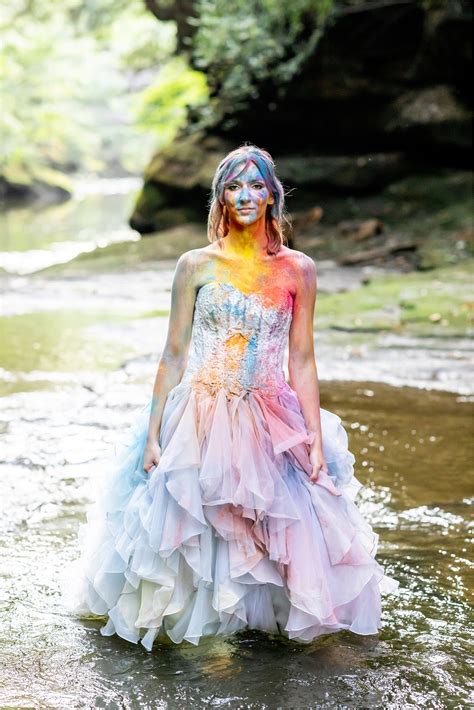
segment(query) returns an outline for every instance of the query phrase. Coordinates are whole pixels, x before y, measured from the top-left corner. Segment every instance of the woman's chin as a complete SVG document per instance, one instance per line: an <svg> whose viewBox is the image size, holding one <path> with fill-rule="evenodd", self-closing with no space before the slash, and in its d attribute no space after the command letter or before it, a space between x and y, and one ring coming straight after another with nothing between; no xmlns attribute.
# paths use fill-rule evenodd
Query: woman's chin
<svg viewBox="0 0 474 710"><path fill-rule="evenodd" d="M255 212L253 212L246 214L235 214L234 221L238 224L244 226L248 226L253 224L258 221L259 217Z"/></svg>

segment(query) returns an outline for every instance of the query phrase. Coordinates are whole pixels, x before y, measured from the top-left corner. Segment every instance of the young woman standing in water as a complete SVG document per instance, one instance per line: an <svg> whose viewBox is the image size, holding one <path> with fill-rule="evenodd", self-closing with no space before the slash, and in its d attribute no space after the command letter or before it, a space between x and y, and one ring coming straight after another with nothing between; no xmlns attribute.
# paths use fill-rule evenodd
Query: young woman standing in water
<svg viewBox="0 0 474 710"><path fill-rule="evenodd" d="M173 280L168 336L158 367L151 398L142 411L124 452L117 460L84 531L83 572L76 612L107 617L103 635L116 634L151 650L155 639L165 636L178 643L184 639L197 644L203 635L228 634L250 627L307 643L320 635L348 629L358 634L375 634L380 627L381 593L394 591L399 583L386 575L375 558L378 538L353 501L361 485L354 475L354 458L339 416L320 407L318 378L313 343L313 319L316 297L316 268L310 257L283 245L284 191L269 153L247 144L225 156L214 175L208 225L210 245L184 253L178 261ZM289 383L284 376L283 358L287 346Z"/></svg>

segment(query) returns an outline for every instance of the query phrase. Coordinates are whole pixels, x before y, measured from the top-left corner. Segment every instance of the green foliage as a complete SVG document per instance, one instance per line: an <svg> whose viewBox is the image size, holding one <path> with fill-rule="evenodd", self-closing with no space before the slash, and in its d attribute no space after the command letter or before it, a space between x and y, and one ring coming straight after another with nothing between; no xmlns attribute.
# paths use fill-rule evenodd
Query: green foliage
<svg viewBox="0 0 474 710"><path fill-rule="evenodd" d="M0 173L12 181L27 182L45 175L48 169L102 172L122 168L136 172L144 166L151 150L165 145L188 120L191 107L195 127L208 126L220 121L224 127L231 124L235 113L244 108L257 95L262 82L271 80L282 93L313 51L332 8L333 0L292 0L291 4L278 0L195 0L193 7L194 16L187 21L196 26L186 56L176 56L176 23L159 21L148 11L143 0L60 0L13 0L3 7L0 22L4 42L0 48L1 98L0 128L3 156Z"/></svg>
<svg viewBox="0 0 474 710"><path fill-rule="evenodd" d="M140 127L144 130L157 132L158 148L172 140L180 126L185 123L187 116L187 106L194 107L207 104L209 97L206 79L203 73L190 69L183 57L176 57L171 60L161 69L155 82L138 97L136 108L136 119Z"/></svg>
<svg viewBox="0 0 474 710"><path fill-rule="evenodd" d="M0 23L3 39L0 51L1 96L0 129L2 148L1 174L16 182L29 183L32 178L44 176L44 169L50 167L66 171L79 168L86 171L104 171L108 163L135 171L148 159L152 136L145 138L134 130L132 110L133 97L149 82L157 64L168 59L175 52L176 30L174 23L159 23L145 8L141 0L97 0L85 3L81 0L62 0L60 4L54 0L16 0L3 8Z"/></svg>
<svg viewBox="0 0 474 710"><path fill-rule="evenodd" d="M226 126L232 124L231 115L247 106L250 100L258 95L259 85L262 81L271 80L283 94L287 84L298 72L307 58L312 54L333 7L333 0L294 0L290 3L279 0L253 0L243 3L238 0L196 0L197 17L188 19L196 28L191 50L194 66L206 73L213 98L213 112L201 112L204 123L220 120L227 114Z"/></svg>

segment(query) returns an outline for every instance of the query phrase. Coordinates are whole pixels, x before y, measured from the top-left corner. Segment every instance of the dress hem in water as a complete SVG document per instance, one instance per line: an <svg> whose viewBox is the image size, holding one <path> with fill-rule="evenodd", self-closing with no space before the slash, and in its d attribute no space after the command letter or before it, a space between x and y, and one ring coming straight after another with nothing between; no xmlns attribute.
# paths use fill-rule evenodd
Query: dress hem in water
<svg viewBox="0 0 474 710"><path fill-rule="evenodd" d="M76 581L73 589L66 592L68 608L78 617L108 618L101 634L116 634L151 651L155 639L165 635L176 643L185 640L197 645L202 636L231 634L246 628L256 629L306 643L321 635L346 630L362 635L376 634L380 628L381 594L395 592L399 582L387 576L375 558L379 538L353 501L362 486L354 475L355 458L348 448L348 438L339 416L320 408L324 454L330 474L322 471L314 485L310 481L309 445L314 435L306 429L296 393L288 386L276 396L267 396L257 390L231 396L222 388L212 395L181 381L169 394L163 412L160 436L162 454L158 466L148 475L142 468L151 402L146 403L101 481L101 490L80 530L81 558L73 565Z"/></svg>

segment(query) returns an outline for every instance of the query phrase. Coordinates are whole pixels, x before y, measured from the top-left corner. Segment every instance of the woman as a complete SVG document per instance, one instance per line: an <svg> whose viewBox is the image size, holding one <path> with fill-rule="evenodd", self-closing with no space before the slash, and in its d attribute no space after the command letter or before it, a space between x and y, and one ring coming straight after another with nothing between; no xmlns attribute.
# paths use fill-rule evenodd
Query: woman
<svg viewBox="0 0 474 710"><path fill-rule="evenodd" d="M313 345L313 318L316 295L315 263L302 253L283 246L284 192L269 153L247 144L228 154L218 166L213 182L208 224L210 245L184 253L178 261L173 281L168 336L158 367L151 401L145 406L94 507L83 532L82 583L74 609L81 615L107 616L103 635L117 634L150 650L156 637L198 644L202 635L229 634L250 627L307 643L319 635L348 629L358 634L375 634L380 627L381 593L394 591L399 583L387 576L375 559L378 537L352 501L361 486L353 472L354 456L348 449L348 437L338 416L320 407L318 381ZM287 344L289 385L282 369Z"/></svg>

